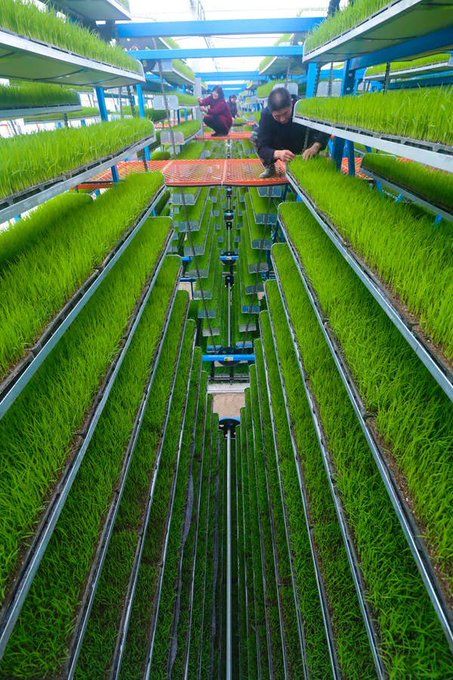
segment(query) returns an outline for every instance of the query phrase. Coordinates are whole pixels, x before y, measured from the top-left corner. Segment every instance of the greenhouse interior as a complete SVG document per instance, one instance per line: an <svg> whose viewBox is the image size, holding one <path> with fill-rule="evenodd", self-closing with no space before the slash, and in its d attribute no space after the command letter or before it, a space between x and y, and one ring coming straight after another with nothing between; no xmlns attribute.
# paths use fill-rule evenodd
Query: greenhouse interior
<svg viewBox="0 0 453 680"><path fill-rule="evenodd" d="M0 0L0 680L221 680L453 680L453 4L448 0L290 0L281 6L265 1L171 0L167 7L139 0Z"/></svg>

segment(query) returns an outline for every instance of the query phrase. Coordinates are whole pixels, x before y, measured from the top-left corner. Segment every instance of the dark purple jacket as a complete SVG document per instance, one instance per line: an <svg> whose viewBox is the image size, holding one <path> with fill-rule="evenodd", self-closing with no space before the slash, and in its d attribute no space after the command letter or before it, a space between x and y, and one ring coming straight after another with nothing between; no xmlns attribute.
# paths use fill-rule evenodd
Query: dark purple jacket
<svg viewBox="0 0 453 680"><path fill-rule="evenodd" d="M202 106L209 106L208 116L217 116L222 124L225 128L230 129L233 121L230 109L227 103L224 99L214 99L211 95L200 101Z"/></svg>

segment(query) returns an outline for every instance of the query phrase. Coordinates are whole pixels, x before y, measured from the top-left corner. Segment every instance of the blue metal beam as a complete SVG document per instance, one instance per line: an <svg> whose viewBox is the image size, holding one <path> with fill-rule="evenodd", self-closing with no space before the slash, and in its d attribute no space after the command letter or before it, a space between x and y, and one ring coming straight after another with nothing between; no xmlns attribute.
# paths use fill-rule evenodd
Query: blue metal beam
<svg viewBox="0 0 453 680"><path fill-rule="evenodd" d="M443 48L450 49L453 40L451 27L447 27L423 36L411 39L393 46L376 51L359 57L351 58L350 63L350 69L366 68L370 66L404 59L415 56L434 52Z"/></svg>
<svg viewBox="0 0 453 680"><path fill-rule="evenodd" d="M194 58L245 57L270 56L280 56L284 57L297 56L302 57L303 51L303 45L298 45L280 46L272 45L271 46L253 47L249 46L239 47L197 48L160 49L154 50L147 49L143 50L131 50L127 53L139 60L168 60Z"/></svg>
<svg viewBox="0 0 453 680"><path fill-rule="evenodd" d="M254 34L269 34L304 33L313 29L324 20L324 16L313 17L267 18L260 19L206 20L163 22L130 22L116 25L119 38L160 37L233 35Z"/></svg>

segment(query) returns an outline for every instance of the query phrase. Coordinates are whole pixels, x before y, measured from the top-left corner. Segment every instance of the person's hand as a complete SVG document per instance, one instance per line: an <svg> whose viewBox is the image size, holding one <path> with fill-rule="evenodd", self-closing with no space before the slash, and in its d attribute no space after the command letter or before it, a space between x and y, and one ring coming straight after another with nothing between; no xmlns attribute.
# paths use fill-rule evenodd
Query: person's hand
<svg viewBox="0 0 453 680"><path fill-rule="evenodd" d="M277 175L282 176L286 174L286 163L281 160L277 160L275 163L275 170L277 174Z"/></svg>
<svg viewBox="0 0 453 680"><path fill-rule="evenodd" d="M201 106L202 100L202 98L198 98L198 102Z"/></svg>
<svg viewBox="0 0 453 680"><path fill-rule="evenodd" d="M295 154L290 151L290 150L284 149L286 150L275 150L274 153L274 159L278 161L283 161L283 163L285 163L289 162L294 159L295 155Z"/></svg>
<svg viewBox="0 0 453 680"><path fill-rule="evenodd" d="M317 142L316 141L313 145L306 149L302 155L303 160L309 160L314 157L318 154L321 148L321 144Z"/></svg>

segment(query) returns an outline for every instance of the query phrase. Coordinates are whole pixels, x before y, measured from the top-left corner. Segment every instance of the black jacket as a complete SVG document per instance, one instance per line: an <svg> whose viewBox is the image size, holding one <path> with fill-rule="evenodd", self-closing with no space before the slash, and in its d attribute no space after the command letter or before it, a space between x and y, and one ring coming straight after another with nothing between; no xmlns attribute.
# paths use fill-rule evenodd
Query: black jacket
<svg viewBox="0 0 453 680"><path fill-rule="evenodd" d="M273 151L287 149L296 154L299 154L314 143L319 142L324 149L327 144L329 137L325 134L294 122L292 119L286 124L282 124L275 121L267 106L262 112L258 130L256 143L258 153L264 165L271 165L274 161Z"/></svg>

